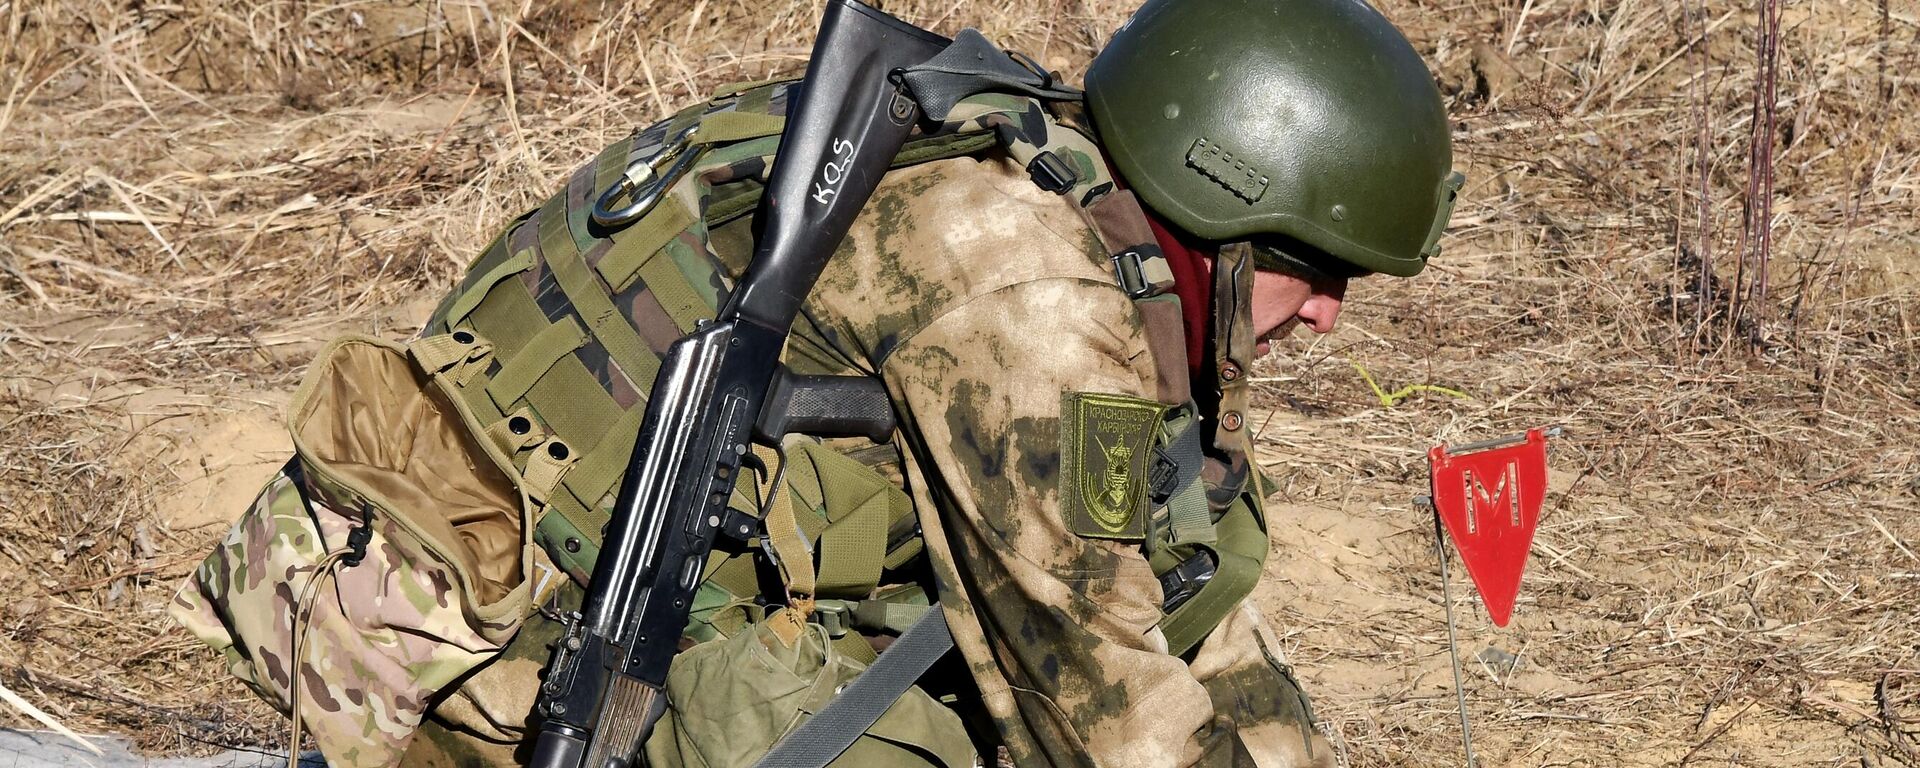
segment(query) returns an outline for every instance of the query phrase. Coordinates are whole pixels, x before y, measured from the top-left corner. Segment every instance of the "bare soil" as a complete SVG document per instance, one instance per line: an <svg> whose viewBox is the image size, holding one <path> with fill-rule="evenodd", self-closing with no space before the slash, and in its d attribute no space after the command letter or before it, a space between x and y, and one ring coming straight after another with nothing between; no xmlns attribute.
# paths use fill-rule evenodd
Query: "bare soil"
<svg viewBox="0 0 1920 768"><path fill-rule="evenodd" d="M1359 280L1333 335L1289 340L1258 371L1260 461L1282 487L1273 511L1274 556L1259 592L1347 765L1461 764L1432 519L1410 503L1425 487L1424 449L1557 423L1551 494L1512 626L1493 628L1457 566L1451 584L1477 752L1483 766L1920 765L1920 297L1920 124L1915 118L1920 12L1910 0L1790 1L1782 7L1772 195L1750 192L1758 6L1752 3L1547 0L1451 3L1381 1L1431 63L1455 121L1456 164L1470 175L1440 260L1414 281ZM337 333L409 334L499 225L545 196L603 145L726 82L796 72L816 19L813 3L706 0L299 3L0 1L0 682L78 730L128 732L144 750L172 754L281 741L283 722L232 682L214 656L165 618L169 595L287 452L278 414L312 354ZM896 0L888 10L947 33L972 25L1076 79L1133 0ZM1764 264L1743 220L1761 197L1773 200L1771 252ZM33 725L0 708L0 727Z"/></svg>

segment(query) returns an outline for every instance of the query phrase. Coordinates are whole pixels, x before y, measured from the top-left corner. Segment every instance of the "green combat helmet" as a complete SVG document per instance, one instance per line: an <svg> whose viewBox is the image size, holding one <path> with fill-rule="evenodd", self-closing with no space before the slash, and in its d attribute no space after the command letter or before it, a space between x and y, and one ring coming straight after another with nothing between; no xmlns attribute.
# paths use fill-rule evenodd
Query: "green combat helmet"
<svg viewBox="0 0 1920 768"><path fill-rule="evenodd" d="M1440 95L1420 56L1392 24L1360 0L1148 0L1115 35L1086 73L1087 99L1095 128L1120 174L1152 210L1191 235L1211 241L1252 241L1259 266L1309 274L1352 276L1373 272L1412 277L1434 255L1463 177L1451 172L1451 134Z"/></svg>

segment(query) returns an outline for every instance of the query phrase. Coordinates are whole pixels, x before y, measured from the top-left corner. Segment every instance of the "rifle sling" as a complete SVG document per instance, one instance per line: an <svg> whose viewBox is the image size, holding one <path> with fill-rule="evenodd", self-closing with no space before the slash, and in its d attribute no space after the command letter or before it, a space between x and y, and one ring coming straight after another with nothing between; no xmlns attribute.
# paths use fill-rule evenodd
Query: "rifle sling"
<svg viewBox="0 0 1920 768"><path fill-rule="evenodd" d="M924 673L955 644L942 610L936 604L823 708L782 739L756 763L756 768L823 768L837 758L877 721Z"/></svg>

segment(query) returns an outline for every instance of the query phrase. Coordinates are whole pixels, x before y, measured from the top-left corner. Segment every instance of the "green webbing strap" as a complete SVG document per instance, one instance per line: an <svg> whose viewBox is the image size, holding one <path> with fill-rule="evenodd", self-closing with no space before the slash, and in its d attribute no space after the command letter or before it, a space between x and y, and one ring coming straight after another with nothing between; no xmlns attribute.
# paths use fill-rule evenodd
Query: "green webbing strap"
<svg viewBox="0 0 1920 768"><path fill-rule="evenodd" d="M575 355L564 355L525 393L525 399L553 432L575 445L597 444L609 428L620 419L623 411Z"/></svg>
<svg viewBox="0 0 1920 768"><path fill-rule="evenodd" d="M851 467L830 461L816 466L829 514L839 513L839 517L831 520L819 539L820 561L817 594L867 596L878 585L885 560L890 506L886 487L876 487L866 469L857 465ZM863 491L866 498L855 498ZM863 475L853 475L856 469Z"/></svg>
<svg viewBox="0 0 1920 768"><path fill-rule="evenodd" d="M720 85L713 93L716 98L731 96L746 91L793 79L789 77L764 80L735 81Z"/></svg>
<svg viewBox="0 0 1920 768"><path fill-rule="evenodd" d="M928 609L929 605L878 599L861 601L851 604L851 626L856 629L872 632L884 631L895 634L902 633L920 619Z"/></svg>
<svg viewBox="0 0 1920 768"><path fill-rule="evenodd" d="M670 240L660 252L640 265L639 274L654 298L683 334L694 330L698 321L711 318L715 310L690 283L676 261L667 251L676 245Z"/></svg>
<svg viewBox="0 0 1920 768"><path fill-rule="evenodd" d="M689 141L695 144L707 144L726 143L768 136L781 133L785 123L785 117L747 111L747 107L744 103L739 109L709 114L700 120L700 129Z"/></svg>
<svg viewBox="0 0 1920 768"><path fill-rule="evenodd" d="M478 333L494 343L496 357L509 358L524 350L535 334L550 322L528 291L515 284L513 290L495 290L470 312L469 321Z"/></svg>
<svg viewBox="0 0 1920 768"><path fill-rule="evenodd" d="M831 637L830 641L838 653L854 659L863 665L871 665L877 658L877 654L867 640L858 633L849 632L837 637Z"/></svg>
<svg viewBox="0 0 1920 768"><path fill-rule="evenodd" d="M1160 625L1172 654L1182 655L1203 640L1222 619L1250 593L1259 580L1268 548L1268 538L1249 501L1244 497L1236 500L1216 526L1219 543L1207 547L1217 558L1216 572L1194 597L1162 619Z"/></svg>
<svg viewBox="0 0 1920 768"><path fill-rule="evenodd" d="M492 376L487 386L487 393L503 411L511 409L562 357L570 355L586 341L586 335L572 317L562 316L560 321L552 323L535 335L527 347L506 361L499 371Z"/></svg>
<svg viewBox="0 0 1920 768"><path fill-rule="evenodd" d="M760 114L767 114L771 112L771 100L776 88L768 87L754 89L750 92L741 95L735 109L740 112ZM771 84L779 81L767 81L763 84Z"/></svg>
<svg viewBox="0 0 1920 768"><path fill-rule="evenodd" d="M568 207L566 215L569 231L577 250L585 252L592 248L596 239L590 223L592 208L599 195L611 186L615 180L625 173L631 152L633 136L629 135L601 151L593 163L581 169L577 174L586 174L584 195L576 195L573 185L582 179L570 180L568 188L561 193L566 198Z"/></svg>
<svg viewBox="0 0 1920 768"><path fill-rule="evenodd" d="M599 280L574 247L561 210L552 201L539 215L539 241L542 255L569 301L612 360L637 383L643 378L649 381L658 368L658 359L633 328L630 320L622 315Z"/></svg>
<svg viewBox="0 0 1920 768"><path fill-rule="evenodd" d="M626 290L645 263L660 258L659 250L671 239L678 236L695 222L694 218L680 198L668 196L637 222L613 235L613 246L599 262L597 268L601 276L616 293Z"/></svg>
<svg viewBox="0 0 1920 768"><path fill-rule="evenodd" d="M1201 473L1204 462L1198 419L1189 410L1163 424L1163 450L1174 463L1177 471L1174 493L1167 502L1171 532L1171 542L1175 544L1213 544L1217 537Z"/></svg>
<svg viewBox="0 0 1920 768"><path fill-rule="evenodd" d="M606 430L594 447L587 452L565 477L562 485L585 507L594 508L602 497L619 481L628 463L645 409L644 403L639 403L628 409Z"/></svg>
<svg viewBox="0 0 1920 768"><path fill-rule="evenodd" d="M535 254L529 248L515 252L474 281L471 286L461 293L450 306L445 317L449 326L457 324L465 319L498 283L510 276L523 272L535 263Z"/></svg>
<svg viewBox="0 0 1920 768"><path fill-rule="evenodd" d="M565 441L557 437L552 437L534 449L529 455L522 473L522 488L533 501L544 503L553 496L561 480L578 460L578 456Z"/></svg>
<svg viewBox="0 0 1920 768"><path fill-rule="evenodd" d="M589 531L599 533L599 522L589 522L590 513L569 493L555 493L540 510L540 521L536 526L536 537L547 551L547 557L553 557L553 562L584 584L593 570L593 561L599 558L599 537L587 535ZM572 548L568 547L568 541L574 541Z"/></svg>

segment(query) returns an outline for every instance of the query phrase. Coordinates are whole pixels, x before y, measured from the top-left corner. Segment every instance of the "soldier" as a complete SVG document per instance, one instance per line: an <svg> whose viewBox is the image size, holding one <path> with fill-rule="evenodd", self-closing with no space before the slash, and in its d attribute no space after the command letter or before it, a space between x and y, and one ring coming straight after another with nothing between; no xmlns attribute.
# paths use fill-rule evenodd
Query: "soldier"
<svg viewBox="0 0 1920 768"><path fill-rule="evenodd" d="M1017 159L1002 150L914 165L888 175L815 290L807 316L839 367L883 378L901 419L902 471L926 539L936 590L1007 761L1022 766L1332 765L1335 758L1262 615L1247 597L1266 554L1262 479L1253 464L1247 371L1270 342L1302 325L1320 334L1333 329L1349 279L1372 273L1413 276L1433 253L1460 181L1450 174L1450 135L1440 97L1420 57L1383 16L1356 0L1148 0L1088 70L1084 113L1067 104L1059 118L1008 121L1017 130L1086 130L1096 142L1072 157ZM472 743L431 717L408 762L511 762L512 746ZM523 681L544 662L549 631L526 631L496 666Z"/></svg>

